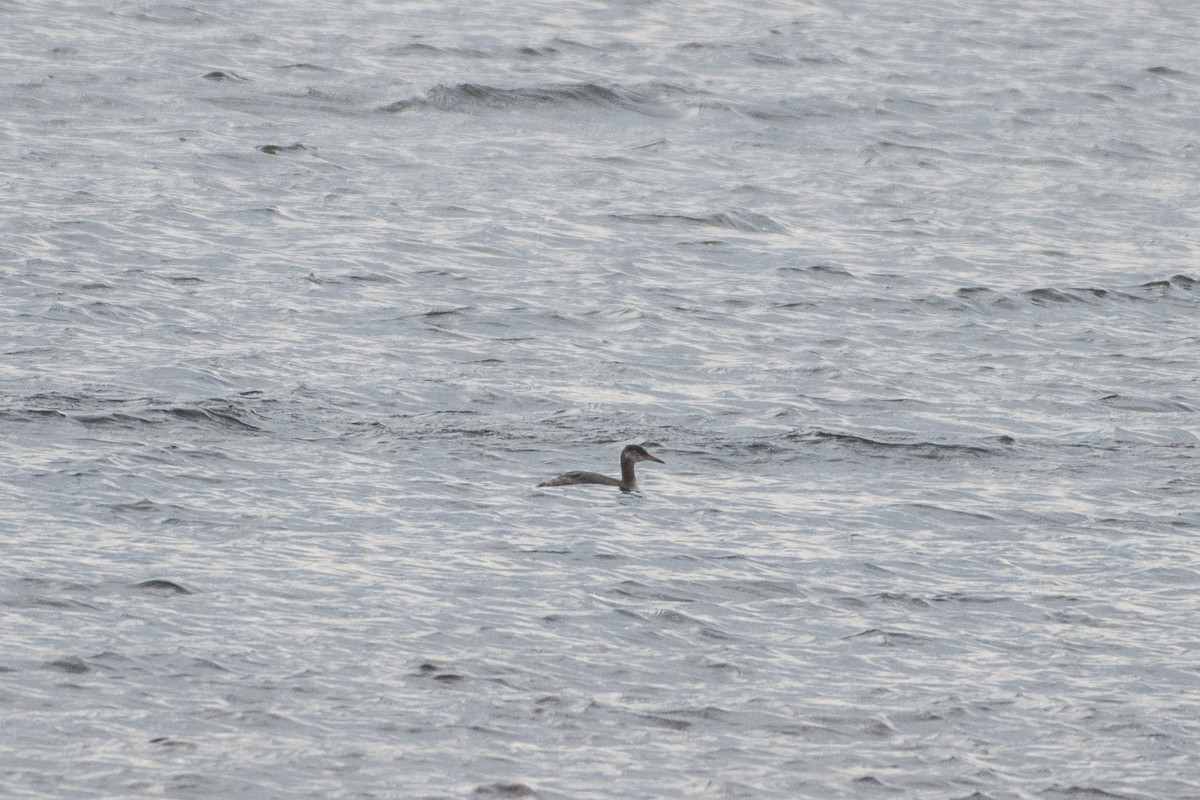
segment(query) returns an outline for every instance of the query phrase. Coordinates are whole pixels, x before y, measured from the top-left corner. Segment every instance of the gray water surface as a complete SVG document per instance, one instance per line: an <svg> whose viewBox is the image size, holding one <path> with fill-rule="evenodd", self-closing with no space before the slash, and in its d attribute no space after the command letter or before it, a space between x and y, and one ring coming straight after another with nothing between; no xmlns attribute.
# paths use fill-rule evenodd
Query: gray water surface
<svg viewBox="0 0 1200 800"><path fill-rule="evenodd" d="M143 797L200 798L1200 798L1200 372L1200 7L1177 3L1049 2L691 4L658 2L72 4L0 2L0 671L0 785L6 798ZM617 453L636 441L667 462L641 465L637 496L602 487L532 488L567 469L617 472Z"/></svg>

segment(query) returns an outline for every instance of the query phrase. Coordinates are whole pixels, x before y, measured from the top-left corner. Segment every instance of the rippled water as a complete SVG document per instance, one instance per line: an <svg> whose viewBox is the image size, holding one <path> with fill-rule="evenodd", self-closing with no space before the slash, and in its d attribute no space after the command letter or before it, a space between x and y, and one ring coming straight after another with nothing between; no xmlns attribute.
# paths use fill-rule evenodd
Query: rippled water
<svg viewBox="0 0 1200 800"><path fill-rule="evenodd" d="M1181 3L1051 2L686 4L658 1L494 4L85 2L69 7L14 0L0 3L0 303L2 307L0 570L0 781L5 797L1200 798L1199 250L1200 10ZM535 490L534 483L572 468L615 472L626 442L643 442L667 463L640 466L640 496L598 487Z"/></svg>

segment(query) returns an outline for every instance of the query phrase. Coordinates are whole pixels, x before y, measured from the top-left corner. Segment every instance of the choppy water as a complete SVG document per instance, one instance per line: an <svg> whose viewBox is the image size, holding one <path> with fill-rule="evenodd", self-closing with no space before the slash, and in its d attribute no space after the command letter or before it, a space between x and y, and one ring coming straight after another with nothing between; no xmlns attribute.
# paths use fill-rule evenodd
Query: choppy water
<svg viewBox="0 0 1200 800"><path fill-rule="evenodd" d="M0 300L1 312L0 786L5 797L1200 798L1200 382L1200 143L1200 8L1184 3L1051 2L686 4L677 2L72 4L0 2ZM642 465L640 497L597 487L537 491L532 484L570 468L612 472L625 442L645 442L668 463Z"/></svg>

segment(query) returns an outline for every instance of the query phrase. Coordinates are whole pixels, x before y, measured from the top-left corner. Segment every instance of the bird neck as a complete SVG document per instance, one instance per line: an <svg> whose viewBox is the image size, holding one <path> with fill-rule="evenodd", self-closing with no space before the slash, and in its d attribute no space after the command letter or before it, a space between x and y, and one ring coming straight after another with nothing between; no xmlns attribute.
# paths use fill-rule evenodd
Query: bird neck
<svg viewBox="0 0 1200 800"><path fill-rule="evenodd" d="M637 485L634 469L634 462L632 458L621 457L621 488L625 491L636 491Z"/></svg>

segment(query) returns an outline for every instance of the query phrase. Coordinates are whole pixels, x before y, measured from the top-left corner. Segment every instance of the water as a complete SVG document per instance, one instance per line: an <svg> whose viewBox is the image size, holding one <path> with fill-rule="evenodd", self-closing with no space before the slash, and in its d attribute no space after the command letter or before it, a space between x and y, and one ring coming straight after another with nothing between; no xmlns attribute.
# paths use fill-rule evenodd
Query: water
<svg viewBox="0 0 1200 800"><path fill-rule="evenodd" d="M0 781L5 797L1200 798L1200 577L1197 449L1199 12L1184 4L925 2L889 9L849 0L699 7L669 2L475 4L83 3L67 8L9 0L0 55L0 301L2 305L0 573ZM532 484L568 469L616 471L620 446L641 441L668 463L642 465L640 497L593 487L537 491Z"/></svg>

